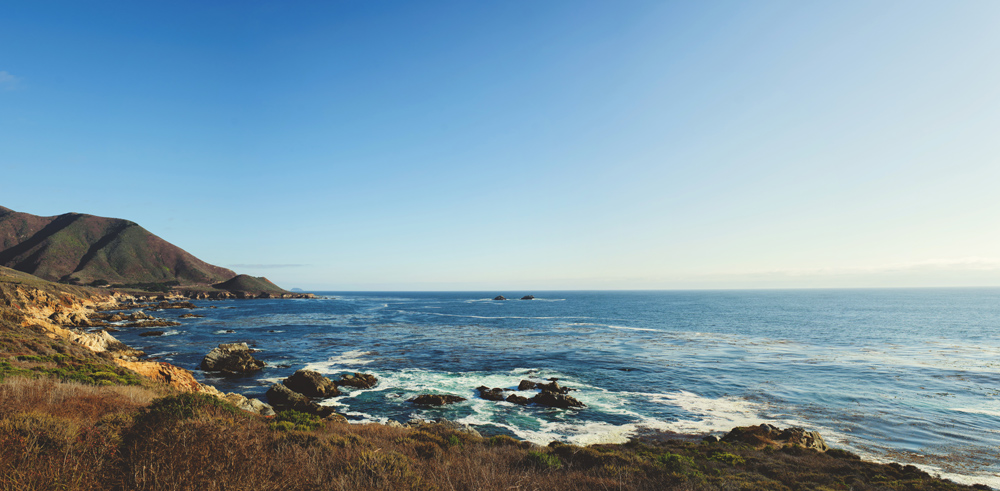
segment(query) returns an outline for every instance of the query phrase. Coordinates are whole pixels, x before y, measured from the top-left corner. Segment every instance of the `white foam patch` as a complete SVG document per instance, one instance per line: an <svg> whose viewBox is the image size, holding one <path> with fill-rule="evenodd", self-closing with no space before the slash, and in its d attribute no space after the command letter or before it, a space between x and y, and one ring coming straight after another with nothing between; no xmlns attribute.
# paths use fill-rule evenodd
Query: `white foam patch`
<svg viewBox="0 0 1000 491"><path fill-rule="evenodd" d="M987 415L989 416L1000 417L1000 411L994 410L974 408L951 408L950 410L959 412L963 412L967 413Z"/></svg>
<svg viewBox="0 0 1000 491"><path fill-rule="evenodd" d="M305 365L304 369L316 371L322 373L329 373L335 371L360 365L371 364L374 360L362 358L372 353L361 350L353 350L342 353L337 356L333 356L322 362L316 362Z"/></svg>
<svg viewBox="0 0 1000 491"><path fill-rule="evenodd" d="M644 328L628 327L624 326L608 325L607 327L616 329L629 330L639 331L643 331L662 332L656 329Z"/></svg>

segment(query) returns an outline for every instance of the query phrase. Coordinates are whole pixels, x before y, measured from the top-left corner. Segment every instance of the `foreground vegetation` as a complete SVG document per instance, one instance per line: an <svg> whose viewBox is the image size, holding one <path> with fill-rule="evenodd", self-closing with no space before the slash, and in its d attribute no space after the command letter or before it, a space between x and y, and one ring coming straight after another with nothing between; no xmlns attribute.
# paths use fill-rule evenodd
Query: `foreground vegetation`
<svg viewBox="0 0 1000 491"><path fill-rule="evenodd" d="M237 409L213 397L195 394L163 395L164 389L140 386L101 386L45 379L9 377L0 384L0 490L56 489L89 490L253 489L258 490L367 489L547 489L637 489L881 490L890 489L925 490L973 489L932 478L914 467L865 463L843 450L821 453L796 447L757 450L748 446L687 441L645 442L585 447L555 444L543 448L505 436L482 438L434 424L413 428L322 422L312 416L289 411L267 419Z"/></svg>

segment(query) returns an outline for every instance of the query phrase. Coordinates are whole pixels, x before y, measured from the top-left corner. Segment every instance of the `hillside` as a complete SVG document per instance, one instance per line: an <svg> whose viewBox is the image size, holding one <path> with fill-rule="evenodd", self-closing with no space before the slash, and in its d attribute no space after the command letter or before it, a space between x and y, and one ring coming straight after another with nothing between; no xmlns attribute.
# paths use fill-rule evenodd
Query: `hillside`
<svg viewBox="0 0 1000 491"><path fill-rule="evenodd" d="M217 283L235 277L236 273L228 269L209 264L153 234L132 221L74 213L69 213L52 217L41 217L0 207L0 265L31 274L47 280L86 284L101 280L114 284L154 283L177 282L183 285Z"/></svg>
<svg viewBox="0 0 1000 491"><path fill-rule="evenodd" d="M283 294L289 292L281 288L273 283L265 277L255 277L243 274L237 276L224 282L218 283L212 286L215 288L232 292L239 291L249 292L258 294L265 293Z"/></svg>

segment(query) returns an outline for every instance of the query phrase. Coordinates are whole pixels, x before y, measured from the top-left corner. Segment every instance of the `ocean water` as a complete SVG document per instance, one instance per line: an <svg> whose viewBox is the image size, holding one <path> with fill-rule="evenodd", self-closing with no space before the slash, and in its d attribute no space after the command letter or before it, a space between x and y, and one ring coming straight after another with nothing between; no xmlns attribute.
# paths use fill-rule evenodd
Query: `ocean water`
<svg viewBox="0 0 1000 491"><path fill-rule="evenodd" d="M304 367L332 376L351 371L375 373L379 386L323 401L356 422L445 417L474 425L485 434L509 434L543 444L555 440L584 444L623 441L645 430L719 435L735 426L768 422L783 427L793 425L820 431L831 446L847 449L873 460L911 464L956 481L1000 485L1000 289L881 289L769 291L316 292L321 298L299 300L195 301L203 318L185 320L162 337L139 337L140 328L114 333L121 340L163 360L194 371L203 382L263 399L269 385ZM478 386L516 388L520 379L557 377L587 409L564 410L480 400L474 389ZM220 343L246 341L269 366L253 376L223 377L196 370L204 354ZM456 394L469 400L442 408L417 408L405 400L420 393ZM171 309L154 315L172 319L188 311ZM535 301L516 300L526 294L535 294ZM491 300L500 293L515 300Z"/></svg>

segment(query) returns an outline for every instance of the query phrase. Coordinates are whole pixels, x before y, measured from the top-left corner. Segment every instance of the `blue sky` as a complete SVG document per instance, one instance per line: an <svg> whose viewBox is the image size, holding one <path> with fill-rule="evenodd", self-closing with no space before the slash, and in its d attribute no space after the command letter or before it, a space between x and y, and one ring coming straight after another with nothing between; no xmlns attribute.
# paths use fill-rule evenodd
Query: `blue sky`
<svg viewBox="0 0 1000 491"><path fill-rule="evenodd" d="M9 2L0 7L0 206L40 215L79 212L130 219L209 262L305 289L539 290L543 289L754 288L1000 285L1000 3L992 1L933 2L367 1L318 2Z"/></svg>

